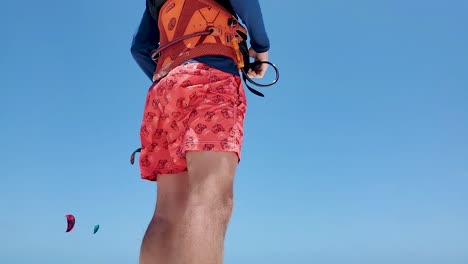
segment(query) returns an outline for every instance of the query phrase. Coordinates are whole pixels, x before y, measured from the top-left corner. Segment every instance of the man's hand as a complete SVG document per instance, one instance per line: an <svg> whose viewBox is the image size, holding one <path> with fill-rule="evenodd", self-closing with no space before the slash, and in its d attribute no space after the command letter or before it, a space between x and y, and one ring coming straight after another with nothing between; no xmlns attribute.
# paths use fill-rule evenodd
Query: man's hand
<svg viewBox="0 0 468 264"><path fill-rule="evenodd" d="M268 68L268 64L264 63L261 63L256 70L249 69L247 76L251 78L263 78ZM266 52L258 53L253 49L250 46L249 51L249 56L253 58L254 58L255 61L268 61L268 51Z"/></svg>

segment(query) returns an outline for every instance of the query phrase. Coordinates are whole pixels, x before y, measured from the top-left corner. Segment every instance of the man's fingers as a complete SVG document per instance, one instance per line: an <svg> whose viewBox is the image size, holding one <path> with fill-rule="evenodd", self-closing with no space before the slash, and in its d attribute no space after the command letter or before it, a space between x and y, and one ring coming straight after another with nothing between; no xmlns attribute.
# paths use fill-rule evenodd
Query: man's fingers
<svg viewBox="0 0 468 264"><path fill-rule="evenodd" d="M251 78L257 78L257 76L256 72L251 69L250 69L247 74L248 77Z"/></svg>
<svg viewBox="0 0 468 264"><path fill-rule="evenodd" d="M260 71L259 73L263 79L264 74L265 75L268 68L268 64L264 63L262 63L260 67Z"/></svg>
<svg viewBox="0 0 468 264"><path fill-rule="evenodd" d="M268 64L263 63L259 65L259 66L256 70L250 69L249 70L247 74L248 77L251 78L263 78L268 68Z"/></svg>

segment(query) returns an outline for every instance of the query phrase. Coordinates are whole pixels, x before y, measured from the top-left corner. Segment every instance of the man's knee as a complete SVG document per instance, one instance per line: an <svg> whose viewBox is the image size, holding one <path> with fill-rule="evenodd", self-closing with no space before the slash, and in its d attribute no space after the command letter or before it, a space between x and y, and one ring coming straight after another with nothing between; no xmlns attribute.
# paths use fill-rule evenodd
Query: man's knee
<svg viewBox="0 0 468 264"><path fill-rule="evenodd" d="M238 161L236 153L225 152L199 151L201 152L187 152L188 178L188 197L190 206L200 209L209 213L213 213L225 219L230 217L233 206L233 180Z"/></svg>
<svg viewBox="0 0 468 264"><path fill-rule="evenodd" d="M216 181L206 180L193 185L189 189L187 206L192 213L202 214L212 218L214 217L223 222L228 220L231 215L233 207L233 192L231 184L218 184ZM217 177L219 175L209 175L209 178Z"/></svg>

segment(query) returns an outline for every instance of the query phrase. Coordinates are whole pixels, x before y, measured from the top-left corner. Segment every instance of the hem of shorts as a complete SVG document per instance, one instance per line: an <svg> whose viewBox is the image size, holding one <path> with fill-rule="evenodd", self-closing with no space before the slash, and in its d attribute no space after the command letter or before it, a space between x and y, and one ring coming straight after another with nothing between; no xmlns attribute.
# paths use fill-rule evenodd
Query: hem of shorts
<svg viewBox="0 0 468 264"><path fill-rule="evenodd" d="M187 171L187 168L180 170L178 169L180 168L166 168L162 169L163 173L159 173L155 176L153 175L147 176L141 175L141 179L151 181L157 181L158 176L162 174L174 174L185 172ZM172 171L174 173L168 173ZM168 172L166 173L165 172L166 170Z"/></svg>
<svg viewBox="0 0 468 264"><path fill-rule="evenodd" d="M221 141L201 141L197 143L193 143L193 147L184 148L183 152L186 156L187 151L205 151L230 152L234 152L236 155L238 159L238 163L240 163L241 159L241 150L229 150L217 149L205 150L202 148L197 148L197 146L202 146L206 144L213 143L218 143ZM175 167L173 168L168 168L160 169L164 172L162 173L158 173L156 176L152 175L146 176L141 175L141 179L149 181L156 182L159 175L162 174L168 174L170 173L164 173L165 171L170 172L170 171L174 171L175 172L170 174L174 174L185 172L188 170L186 166L185 169L180 170L180 167Z"/></svg>
<svg viewBox="0 0 468 264"><path fill-rule="evenodd" d="M185 156L187 151L204 151L223 152L233 152L237 155L238 161L239 164L241 160L241 150L227 150L215 148L210 150L206 150L202 148L198 148L195 146L202 146L206 144L211 144L215 143L219 144L221 142L219 141L200 141L197 143L193 143L193 145L192 147L188 147L183 149Z"/></svg>

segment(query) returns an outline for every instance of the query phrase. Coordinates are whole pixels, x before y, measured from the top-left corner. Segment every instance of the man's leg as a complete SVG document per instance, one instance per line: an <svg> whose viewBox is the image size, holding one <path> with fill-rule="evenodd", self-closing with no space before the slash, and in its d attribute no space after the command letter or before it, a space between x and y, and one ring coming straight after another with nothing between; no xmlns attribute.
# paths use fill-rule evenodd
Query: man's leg
<svg viewBox="0 0 468 264"><path fill-rule="evenodd" d="M141 247L139 264L150 264L163 263L172 264L175 256L174 244L177 243L177 234L176 229L177 221L184 210L187 198L187 187L188 177L186 172L182 173L169 175L159 175L157 183L157 194L156 207L153 216L145 233Z"/></svg>
<svg viewBox="0 0 468 264"><path fill-rule="evenodd" d="M198 151L188 151L187 156L188 174L165 175L158 177L158 192L156 210L144 239L140 260L141 264L163 263L168 264L219 264L223 263L224 240L233 205L233 180L238 161L238 156L232 152Z"/></svg>
<svg viewBox="0 0 468 264"><path fill-rule="evenodd" d="M200 263L209 264L219 264L223 263L224 241L227 226L231 216L233 205L233 179L238 162L238 158L236 154L231 152L199 151L201 152L187 152L188 179L189 187L187 208L182 221L182 233L184 237L180 242L180 255L184 263L196 264Z"/></svg>

